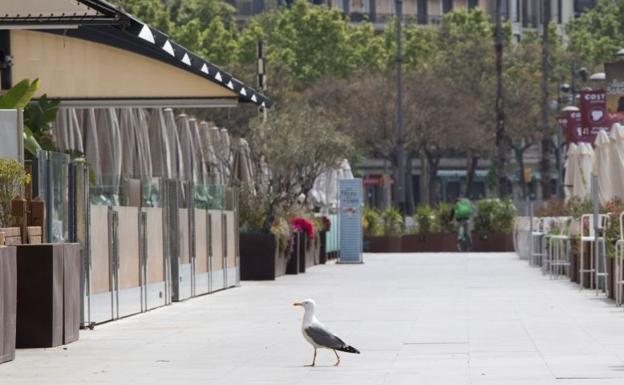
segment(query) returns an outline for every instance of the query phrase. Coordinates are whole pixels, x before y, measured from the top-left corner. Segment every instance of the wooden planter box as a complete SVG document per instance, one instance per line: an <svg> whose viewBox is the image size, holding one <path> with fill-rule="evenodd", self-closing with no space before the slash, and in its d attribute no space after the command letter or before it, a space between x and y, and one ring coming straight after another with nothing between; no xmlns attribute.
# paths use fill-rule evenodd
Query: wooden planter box
<svg viewBox="0 0 624 385"><path fill-rule="evenodd" d="M15 247L0 247L0 364L14 359L15 355L16 341L16 303L17 283L16 260L16 251Z"/></svg>
<svg viewBox="0 0 624 385"><path fill-rule="evenodd" d="M301 262L301 258L300 254L301 252L302 234L298 232L294 232L292 241L293 243L291 250L291 254L287 264L286 270L286 274L295 275L300 273L301 267L300 268Z"/></svg>
<svg viewBox="0 0 624 385"><path fill-rule="evenodd" d="M240 276L241 280L273 280L286 273L286 267L289 256L285 256L280 253L277 240L273 234L251 233L240 233Z"/></svg>
<svg viewBox="0 0 624 385"><path fill-rule="evenodd" d="M472 236L473 251L478 252L513 252L514 250L513 239L511 234L496 233L490 234L480 234L473 231Z"/></svg>
<svg viewBox="0 0 624 385"><path fill-rule="evenodd" d="M304 274L307 269L315 265L317 248L316 247L316 239L311 239L304 233L302 233L302 241L300 244L301 249L300 256L301 260L300 265L300 272Z"/></svg>
<svg viewBox="0 0 624 385"><path fill-rule="evenodd" d="M607 281L608 288L609 298L615 300L615 279L616 281L615 272L615 262L614 258L608 257L607 260L607 270L608 274Z"/></svg>
<svg viewBox="0 0 624 385"><path fill-rule="evenodd" d="M326 263L328 259L327 246L327 231L323 231L319 232L319 248L320 246L319 255L319 262L320 264L324 264Z"/></svg>
<svg viewBox="0 0 624 385"><path fill-rule="evenodd" d="M374 237L365 237L364 241L367 246L367 250L365 251L376 253L384 253L401 252L401 237L385 236L376 236Z"/></svg>
<svg viewBox="0 0 624 385"><path fill-rule="evenodd" d="M25 245L17 246L17 324L16 347L21 348L39 348L52 347L70 343L78 339L80 322L80 244L42 244L40 245Z"/></svg>
<svg viewBox="0 0 624 385"><path fill-rule="evenodd" d="M456 234L450 233L425 233L421 234L404 235L401 239L401 252L449 252L458 251L457 246L457 238Z"/></svg>
<svg viewBox="0 0 624 385"><path fill-rule="evenodd" d="M578 246L579 248L580 241L576 239L572 239L571 242L570 268L570 280L575 283L579 283L579 264L580 260L579 251Z"/></svg>

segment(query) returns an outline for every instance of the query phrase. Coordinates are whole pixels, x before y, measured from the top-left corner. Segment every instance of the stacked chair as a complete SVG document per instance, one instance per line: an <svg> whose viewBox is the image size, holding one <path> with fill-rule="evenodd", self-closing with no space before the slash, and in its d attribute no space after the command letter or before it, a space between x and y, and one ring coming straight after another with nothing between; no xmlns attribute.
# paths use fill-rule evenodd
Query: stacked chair
<svg viewBox="0 0 624 385"><path fill-rule="evenodd" d="M553 219L552 225L556 227L559 231L553 234L546 234L545 237L548 247L542 266L542 269L545 274L549 274L551 279L563 276L570 276L570 270L571 262L570 258L571 252L570 231L573 219L572 217L558 217Z"/></svg>
<svg viewBox="0 0 624 385"><path fill-rule="evenodd" d="M609 227L610 221L610 214L599 214L598 227L598 235L593 225L593 214L585 214L581 216L580 230L581 234L580 241L580 258L579 262L580 288L584 289L585 275L589 274L590 283L589 285L590 289L595 287L597 295L600 289L598 282L599 278L604 277L604 290L608 293L608 288L607 281L608 277L607 266L607 252L606 241L604 231ZM589 254L586 253L586 244L589 244ZM585 268L585 262L588 258L589 266Z"/></svg>

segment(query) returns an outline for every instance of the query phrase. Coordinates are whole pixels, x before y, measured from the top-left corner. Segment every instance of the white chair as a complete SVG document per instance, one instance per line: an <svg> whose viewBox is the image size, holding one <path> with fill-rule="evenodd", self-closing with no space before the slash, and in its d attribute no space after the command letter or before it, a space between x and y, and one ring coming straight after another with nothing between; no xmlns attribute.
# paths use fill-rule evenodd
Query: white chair
<svg viewBox="0 0 624 385"><path fill-rule="evenodd" d="M544 252L543 244L544 230L544 222L545 218L537 218L533 218L533 228L531 234L531 246L529 260L530 265L537 266L535 265L541 264L543 258Z"/></svg>
<svg viewBox="0 0 624 385"><path fill-rule="evenodd" d="M560 231L556 234L552 234L548 236L549 248L545 265L547 265L547 270L550 274L551 279L561 276L570 275L570 268L571 264L570 257L571 246L570 237L570 229L573 218L571 217L557 217L557 226Z"/></svg>
<svg viewBox="0 0 624 385"><path fill-rule="evenodd" d="M606 266L606 244L604 236L600 235L596 236L593 224L593 214L583 214L581 217L580 230L581 234L580 241L579 279L580 283L580 289L584 289L584 284L585 274L589 274L590 282L589 289L594 288L598 291L598 285L595 285L594 278L602 277L607 275ZM610 218L610 214L599 214L598 223L598 228L601 233L609 227ZM597 264L596 253L604 264L604 272L600 271L596 268ZM585 245L587 242L590 246L589 255L585 254ZM589 267L585 269L585 258L589 258ZM598 244L598 253L595 252L595 244ZM606 285L606 277L605 279L605 287Z"/></svg>
<svg viewBox="0 0 624 385"><path fill-rule="evenodd" d="M615 261L614 265L615 283L614 281L615 298L617 306L621 306L623 301L624 275L624 211L620 215L620 236L616 243L615 248Z"/></svg>

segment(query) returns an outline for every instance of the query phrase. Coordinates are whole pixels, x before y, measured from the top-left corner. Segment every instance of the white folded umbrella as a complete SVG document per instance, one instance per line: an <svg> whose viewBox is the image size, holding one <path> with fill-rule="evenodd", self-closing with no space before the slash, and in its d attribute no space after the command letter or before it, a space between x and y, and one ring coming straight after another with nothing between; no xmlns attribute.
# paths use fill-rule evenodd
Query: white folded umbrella
<svg viewBox="0 0 624 385"><path fill-rule="evenodd" d="M612 163L611 174L611 178L613 190L615 196L624 199L624 125L617 123L612 126L611 135L613 144L611 147L611 157Z"/></svg>
<svg viewBox="0 0 624 385"><path fill-rule="evenodd" d="M573 184L573 196L576 196L582 199L587 199L590 194L591 172L594 153L592 146L587 143L580 143L577 152L576 160L578 165Z"/></svg>
<svg viewBox="0 0 624 385"><path fill-rule="evenodd" d="M578 164L577 159L578 147L575 143L571 143L568 147L566 160L565 165L564 189L566 201L570 199L573 195L573 185L575 176L578 172Z"/></svg>
<svg viewBox="0 0 624 385"><path fill-rule="evenodd" d="M603 130L598 133L595 142L595 152L592 167L592 175L596 175L598 180L598 192L600 203L604 205L614 197L611 179L611 147L613 143L606 132Z"/></svg>

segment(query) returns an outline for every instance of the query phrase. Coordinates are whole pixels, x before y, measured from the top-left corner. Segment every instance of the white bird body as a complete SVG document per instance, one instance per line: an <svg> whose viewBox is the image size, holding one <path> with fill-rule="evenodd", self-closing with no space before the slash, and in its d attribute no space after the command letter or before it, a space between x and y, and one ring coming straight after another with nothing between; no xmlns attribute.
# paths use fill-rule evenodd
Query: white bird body
<svg viewBox="0 0 624 385"><path fill-rule="evenodd" d="M301 331L305 339L315 348L325 348L318 344L306 333L306 329L312 327L318 327L326 329L324 325L319 321L313 313L306 310L302 322L301 327Z"/></svg>
<svg viewBox="0 0 624 385"><path fill-rule="evenodd" d="M312 345L314 349L314 357L311 366L315 366L316 353L318 348L322 348L331 349L334 353L336 355L337 361L335 365L338 366L340 362L340 358L336 351L339 350L344 352L360 354L359 351L346 343L329 331L330 330L318 320L315 315L315 309L316 305L313 299L308 299L293 305L304 307L305 311L302 321L301 328L302 333L306 341Z"/></svg>

